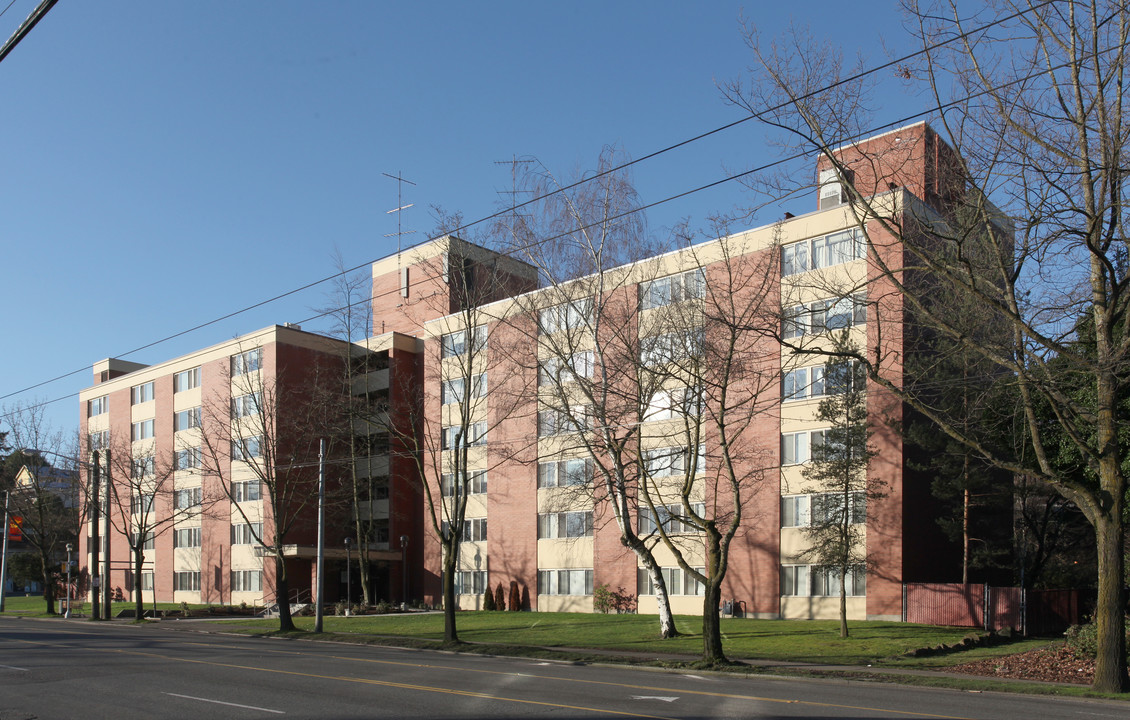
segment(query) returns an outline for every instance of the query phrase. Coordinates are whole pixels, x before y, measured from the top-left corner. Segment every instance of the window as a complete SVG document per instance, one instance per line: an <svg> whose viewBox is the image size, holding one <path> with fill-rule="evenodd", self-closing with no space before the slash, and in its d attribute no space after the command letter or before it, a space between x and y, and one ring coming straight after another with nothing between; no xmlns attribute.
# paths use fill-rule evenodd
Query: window
<svg viewBox="0 0 1130 720"><path fill-rule="evenodd" d="M826 268L866 257L866 247L863 234L856 228L837 232L824 236L813 238L782 246L782 277L802 273L812 269Z"/></svg>
<svg viewBox="0 0 1130 720"><path fill-rule="evenodd" d="M638 514L638 527L640 535L649 535L657 532L660 524L668 535L685 534L691 534L701 531L689 521L681 503L668 505L657 505L654 514L649 507L640 506ZM705 503L692 503L691 509L693 514L699 518L705 517Z"/></svg>
<svg viewBox="0 0 1130 720"><path fill-rule="evenodd" d="M174 491L174 508L178 510L187 509L191 507L202 505L202 488L197 487L178 490Z"/></svg>
<svg viewBox="0 0 1130 720"><path fill-rule="evenodd" d="M150 530L146 532L142 545L142 550L151 550L155 548L155 539L153 531ZM130 539L131 546L136 545L137 536L137 532L131 532Z"/></svg>
<svg viewBox="0 0 1130 720"><path fill-rule="evenodd" d="M140 577L141 581L141 591L153 591L153 572L142 572ZM133 570L126 570L125 577L125 588L132 591L135 586Z"/></svg>
<svg viewBox="0 0 1130 720"><path fill-rule="evenodd" d="M257 501L261 499L260 483L257 479L253 481L238 482L232 484L232 496L235 502Z"/></svg>
<svg viewBox="0 0 1130 720"><path fill-rule="evenodd" d="M154 419L148 419L143 421L132 423L131 430L131 440L136 441L152 438L154 434Z"/></svg>
<svg viewBox="0 0 1130 720"><path fill-rule="evenodd" d="M661 570L668 593L670 595L704 596L704 586L692 575L683 571L681 567L662 567ZM649 571L645 568L637 568L637 594L641 596L648 595L655 595L655 585ZM705 568L696 566L695 570L701 573L705 573Z"/></svg>
<svg viewBox="0 0 1130 720"><path fill-rule="evenodd" d="M468 494L485 494L487 491L487 471L472 471L468 473L466 489ZM441 495L444 497L451 497L456 495L457 485L455 474L448 473L441 476Z"/></svg>
<svg viewBox="0 0 1130 720"><path fill-rule="evenodd" d="M231 545L247 545L256 544L256 537L262 537L262 523L236 524L231 526Z"/></svg>
<svg viewBox="0 0 1130 720"><path fill-rule="evenodd" d="M201 447L194 447L175 451L174 464L175 470L186 470L201 467Z"/></svg>
<svg viewBox="0 0 1130 720"><path fill-rule="evenodd" d="M87 407L88 417L94 417L108 412L108 396L101 396L87 401Z"/></svg>
<svg viewBox="0 0 1130 720"><path fill-rule="evenodd" d="M200 591L200 571L194 572L178 572L174 573L174 591Z"/></svg>
<svg viewBox="0 0 1130 720"><path fill-rule="evenodd" d="M786 372L783 379L782 390L782 400L799 400L840 394L852 390L861 390L865 388L866 378L862 365L855 361L840 363L796 369Z"/></svg>
<svg viewBox="0 0 1130 720"><path fill-rule="evenodd" d="M811 502L811 516L814 523L837 523L843 519L844 509L844 494L838 493L825 493L813 495ZM866 520L866 494L861 491L850 492L850 524L864 524Z"/></svg>
<svg viewBox="0 0 1130 720"><path fill-rule="evenodd" d="M694 417L700 415L702 410L703 398L701 389L697 387L688 387L669 390L660 390L653 394L644 410L643 421L665 420L686 417Z"/></svg>
<svg viewBox="0 0 1130 720"><path fill-rule="evenodd" d="M174 548L189 548L201 546L201 528L197 527L195 528L184 528L175 530L173 536L173 544Z"/></svg>
<svg viewBox="0 0 1130 720"><path fill-rule="evenodd" d="M584 596L593 595L593 569L569 569L565 570L538 570L538 595L561 595Z"/></svg>
<svg viewBox="0 0 1130 720"><path fill-rule="evenodd" d="M560 512L552 513L538 514L538 539L544 539L590 537L593 533L593 512Z"/></svg>
<svg viewBox="0 0 1130 720"><path fill-rule="evenodd" d="M90 434L89 438L90 450L95 451L104 449L109 446L109 430L102 430Z"/></svg>
<svg viewBox="0 0 1130 720"><path fill-rule="evenodd" d="M466 518L463 523L463 542L479 542L488 540L487 529L487 518Z"/></svg>
<svg viewBox="0 0 1130 720"><path fill-rule="evenodd" d="M588 407L575 407L567 410L554 408L538 411L538 435L543 437L576 432L588 427Z"/></svg>
<svg viewBox="0 0 1130 720"><path fill-rule="evenodd" d="M471 351L475 353L481 352L487 348L487 328L485 325L476 326L471 333L463 330L441 335L441 356L445 358L459 356Z"/></svg>
<svg viewBox="0 0 1130 720"><path fill-rule="evenodd" d="M251 436L243 438L237 438L232 440L232 448L231 457L233 461L246 461L260 456L261 445L259 436Z"/></svg>
<svg viewBox="0 0 1130 720"><path fill-rule="evenodd" d="M154 503L154 494L150 493L146 494L135 494L131 495L131 514L147 514L152 511Z"/></svg>
<svg viewBox="0 0 1130 720"><path fill-rule="evenodd" d="M576 330L590 325L593 311L593 298L584 298L539 310L539 333L544 334L553 334L565 330Z"/></svg>
<svg viewBox="0 0 1130 720"><path fill-rule="evenodd" d="M690 449L683 447L667 447L647 450L643 453L644 466L648 476L654 478L686 475ZM705 470L705 446L700 444L694 453L694 474L702 474Z"/></svg>
<svg viewBox="0 0 1130 720"><path fill-rule="evenodd" d="M588 459L570 459L558 461L539 463L537 487L542 488L580 486L587 485L591 480L593 473L593 462Z"/></svg>
<svg viewBox="0 0 1130 720"><path fill-rule="evenodd" d="M647 367L654 367L683 359L701 355L704 343L704 332L702 328L680 332L664 334L647 337L640 339L640 351L641 363Z"/></svg>
<svg viewBox="0 0 1130 720"><path fill-rule="evenodd" d="M784 308L782 334L787 339L866 324L867 307L865 294L856 294L848 297L825 300Z"/></svg>
<svg viewBox="0 0 1130 720"><path fill-rule="evenodd" d="M258 570L233 570L231 573L231 592L260 592L262 589L262 572Z"/></svg>
<svg viewBox="0 0 1130 720"><path fill-rule="evenodd" d="M847 170L838 171L834 167L819 171L819 206L820 210L841 205L848 201L848 196L845 185L851 182L851 171Z"/></svg>
<svg viewBox="0 0 1130 720"><path fill-rule="evenodd" d="M442 449L446 450L455 448L485 445L487 441L487 422L480 422L470 423L467 428L460 426L454 426L443 428L442 433Z"/></svg>
<svg viewBox="0 0 1130 720"><path fill-rule="evenodd" d="M260 392L253 393L233 398L231 402L232 411L232 418L237 419L249 416L259 415L262 407L262 396Z"/></svg>
<svg viewBox="0 0 1130 720"><path fill-rule="evenodd" d="M154 475L155 470L155 458L151 455L139 458L133 458L131 461L131 479L137 480Z"/></svg>
<svg viewBox="0 0 1130 720"><path fill-rule="evenodd" d="M538 371L538 385L543 386L573 382L580 378L589 378L593 376L594 368L594 353L590 351L582 351L572 355L567 359L552 357L540 361Z"/></svg>
<svg viewBox="0 0 1130 720"><path fill-rule="evenodd" d="M201 407L194 407L174 414L174 431L180 431L200 427L201 423Z"/></svg>
<svg viewBox="0 0 1130 720"><path fill-rule="evenodd" d="M131 387L131 405L140 404L154 400L154 382L148 382L143 384L138 385Z"/></svg>
<svg viewBox="0 0 1130 720"><path fill-rule="evenodd" d="M262 365L262 348L256 348L254 349L231 356L231 375L234 377L254 372L260 370Z"/></svg>
<svg viewBox="0 0 1130 720"><path fill-rule="evenodd" d="M441 382L441 403L446 405L461 402L465 399L465 378L460 377ZM485 397L487 393L487 376L485 372L471 377L471 397L480 398Z"/></svg>
<svg viewBox="0 0 1130 720"><path fill-rule="evenodd" d="M487 571L482 570L478 571L456 571L454 579L454 590L455 594L471 595L482 595L485 591L487 587Z"/></svg>
<svg viewBox="0 0 1130 720"><path fill-rule="evenodd" d="M705 271L700 268L694 270L639 284L640 305L643 310L664 306L690 299L702 299L705 294Z"/></svg>
<svg viewBox="0 0 1130 720"><path fill-rule="evenodd" d="M173 378L173 386L174 394L199 387L201 383L201 368L197 367L191 369L176 373Z"/></svg>
<svg viewBox="0 0 1130 720"><path fill-rule="evenodd" d="M797 596L834 597L839 596L843 577L837 568L827 566L793 565L782 565L781 570L781 595L786 596ZM846 596L866 596L866 574L864 566L854 566L847 572L846 583Z"/></svg>
<svg viewBox="0 0 1130 720"><path fill-rule="evenodd" d="M810 523L810 495L796 495L794 496L785 496L781 498L782 507L781 514L781 521L782 527L807 527Z"/></svg>
<svg viewBox="0 0 1130 720"><path fill-rule="evenodd" d="M811 451L813 446L820 445L823 441L825 430L816 430L782 434L782 446L781 465L788 465L804 463L811 459Z"/></svg>

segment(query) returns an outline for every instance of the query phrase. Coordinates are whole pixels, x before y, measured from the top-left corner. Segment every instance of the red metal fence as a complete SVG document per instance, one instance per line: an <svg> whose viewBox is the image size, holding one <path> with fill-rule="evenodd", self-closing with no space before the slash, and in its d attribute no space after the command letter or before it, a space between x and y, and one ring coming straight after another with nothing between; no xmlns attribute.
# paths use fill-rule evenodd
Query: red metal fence
<svg viewBox="0 0 1130 720"><path fill-rule="evenodd" d="M1069 625L1080 622L1078 592L1073 590L1026 591L1022 588L953 583L905 583L903 587L903 621L915 623L973 627L995 630L1009 627L1031 635L1062 633Z"/></svg>

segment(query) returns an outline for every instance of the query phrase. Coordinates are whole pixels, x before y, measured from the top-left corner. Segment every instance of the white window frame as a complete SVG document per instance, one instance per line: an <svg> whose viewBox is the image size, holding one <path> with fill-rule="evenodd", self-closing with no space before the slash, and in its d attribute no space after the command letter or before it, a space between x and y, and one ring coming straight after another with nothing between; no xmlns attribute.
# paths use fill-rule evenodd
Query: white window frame
<svg viewBox="0 0 1130 720"><path fill-rule="evenodd" d="M151 381L131 387L131 405L136 405L154 400L154 381Z"/></svg>
<svg viewBox="0 0 1130 720"><path fill-rule="evenodd" d="M176 373L173 375L173 388L174 394L196 388L201 385L201 369L200 366Z"/></svg>

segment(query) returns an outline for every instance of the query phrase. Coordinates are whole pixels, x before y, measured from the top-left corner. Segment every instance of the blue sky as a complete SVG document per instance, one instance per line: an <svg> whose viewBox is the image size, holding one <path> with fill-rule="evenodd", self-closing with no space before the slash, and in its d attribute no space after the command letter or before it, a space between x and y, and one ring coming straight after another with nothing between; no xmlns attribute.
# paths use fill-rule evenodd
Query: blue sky
<svg viewBox="0 0 1130 720"><path fill-rule="evenodd" d="M399 172L417 185L405 187L403 224L419 241L432 229L431 204L477 219L496 210L510 170L497 162L532 155L561 176L593 166L603 145L615 144L635 158L742 117L723 102L714 82L739 77L751 60L739 30L739 2L367 2L63 0L0 65L3 159L0 169L0 304L5 328L0 370L0 405L63 399L48 406L48 418L59 428L78 427L77 391L91 383L89 366L331 274L335 247L351 266L395 252L396 183L381 174ZM791 3L750 3L746 13L771 37L795 20L839 44L846 56L861 53L877 62L908 44L893 0L860 5L812 1L796 18ZM776 158L756 122L747 124L636 166L634 177L644 202L653 202ZM270 324L304 320L325 303L325 288L315 288L130 356L134 362L158 362ZM729 210L749 199L746 189L732 183L649 211L649 225L659 231L683 219L700 228L709 214ZM896 89L881 95L878 119L890 122L924 106ZM0 34L6 39L37 2L17 0L0 19ZM76 375L22 393L24 388L78 370Z"/></svg>

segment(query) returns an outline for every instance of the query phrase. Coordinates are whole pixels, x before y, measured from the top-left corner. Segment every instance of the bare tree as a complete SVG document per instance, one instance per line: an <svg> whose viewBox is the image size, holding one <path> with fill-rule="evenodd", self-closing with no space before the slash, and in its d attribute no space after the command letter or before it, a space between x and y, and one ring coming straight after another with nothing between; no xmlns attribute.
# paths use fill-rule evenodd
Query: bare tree
<svg viewBox="0 0 1130 720"><path fill-rule="evenodd" d="M1005 1L967 18L954 2L908 2L913 32L923 51L919 64L902 67L901 73L929 90L941 111L936 119L945 141L929 145L933 158L913 155L923 142L897 147L902 131L862 146L844 148L866 125L866 97L853 85L831 87L847 73L836 57L796 36L771 46L748 34L760 68L753 83L727 86L727 98L784 131L785 147L819 154L858 219L882 284L900 294L919 322L995 365L1015 381L1033 452L1029 462L996 451L912 389L870 374L949 434L1005 470L1044 480L1081 510L1095 530L1098 565L1098 652L1094 688L1106 692L1126 691L1124 527L1126 449L1117 436L1127 419L1119 401L1127 392L1130 335L1124 331L1130 296L1123 214L1130 129L1122 114L1130 35L1130 12L1120 3L1030 3ZM947 284L990 311L996 332L975 342L963 334L961 318L931 304L926 279ZM1069 443L1086 469L1070 474L1056 464L1053 440ZM902 186L887 192L886 182L905 164L931 162L931 173L894 180ZM1078 329L1084 317L1093 337L1079 343ZM1040 406L1051 408L1051 417L1040 415ZM978 30L992 20L991 32Z"/></svg>
<svg viewBox="0 0 1130 720"><path fill-rule="evenodd" d="M0 484L10 497L9 510L11 515L20 517L24 541L36 552L47 613L55 614L57 568L67 543L77 541L80 509L77 472L73 462L76 448L69 446L64 434L51 428L46 421L43 404L29 403L5 408L0 418L8 427L6 440L13 449L3 460L0 470Z"/></svg>
<svg viewBox="0 0 1130 720"><path fill-rule="evenodd" d="M641 285L641 308L652 308L641 321L641 369L661 389L649 398L642 420L671 417L666 423L648 423L643 435L649 449L643 453L640 507L651 533L661 538L685 575L703 588L703 661L710 664L726 663L720 627L720 609L732 541L761 520L754 507L778 496L776 487L768 482L776 464L776 432L768 444L758 422L771 421L775 429L780 383L780 347L773 335L779 312L776 252L746 247L740 237L718 233L719 238L686 251L694 270ZM705 566L697 566L696 557L705 557Z"/></svg>
<svg viewBox="0 0 1130 720"><path fill-rule="evenodd" d="M539 478L539 485L570 488L554 491L563 506L608 510L619 532L620 540L647 570L657 603L661 638L678 635L663 573L652 552L659 539L640 536L635 525L640 466L641 416L661 380L641 368L637 310L639 273L617 268L659 253L663 246L648 234L630 176L610 171L619 157L613 148L605 148L600 157L595 178L581 184L563 185L537 161L518 176L517 185L538 199L526 215L506 217L497 229L511 253L536 267L544 288L538 293L515 299L515 326L525 330L525 342L537 348L537 356L529 358L538 377L539 436L556 436L552 457L541 457L539 467L554 468L554 479ZM561 476L569 461L587 463L589 471ZM590 472L593 482L579 482Z"/></svg>
<svg viewBox="0 0 1130 720"><path fill-rule="evenodd" d="M264 367L264 347L244 347L230 359L230 395L222 392L204 400L200 447L179 449L180 454L200 453L187 462L198 462L205 478L212 478L236 511L254 542L274 561L274 598L279 613L280 631L293 630L290 586L286 563L286 551L294 536L311 530L310 518L318 497L317 474L322 442L330 440L326 431L340 426L337 415L339 408L326 400L334 395L324 389L339 380L340 374L332 366L330 355L311 355L308 362L289 367L278 360L271 373ZM250 510L254 499L261 499L267 512L262 516Z"/></svg>

